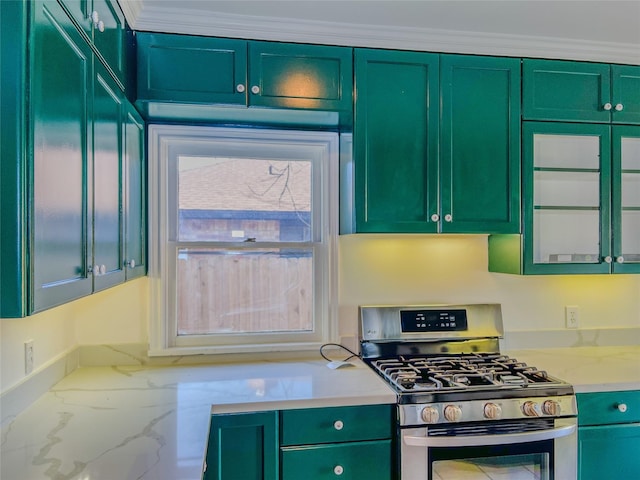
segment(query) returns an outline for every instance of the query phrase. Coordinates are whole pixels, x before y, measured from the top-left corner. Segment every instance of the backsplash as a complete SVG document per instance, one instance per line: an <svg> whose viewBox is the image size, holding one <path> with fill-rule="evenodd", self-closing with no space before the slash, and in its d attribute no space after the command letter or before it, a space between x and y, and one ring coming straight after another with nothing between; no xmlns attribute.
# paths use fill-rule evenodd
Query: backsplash
<svg viewBox="0 0 640 480"><path fill-rule="evenodd" d="M491 273L487 271L487 235L348 235L339 237L339 332L345 345L356 348L358 304L468 303L501 303L502 307L506 348L528 348L558 346L638 344L640 339L640 275L525 276ZM2 393L24 381L23 342L32 338L35 348L35 371L47 367L79 346L145 344L148 339L149 310L148 305L149 278L145 277L24 319L3 319L0 323ZM580 329L567 331L564 326L564 308L567 304L580 307Z"/></svg>

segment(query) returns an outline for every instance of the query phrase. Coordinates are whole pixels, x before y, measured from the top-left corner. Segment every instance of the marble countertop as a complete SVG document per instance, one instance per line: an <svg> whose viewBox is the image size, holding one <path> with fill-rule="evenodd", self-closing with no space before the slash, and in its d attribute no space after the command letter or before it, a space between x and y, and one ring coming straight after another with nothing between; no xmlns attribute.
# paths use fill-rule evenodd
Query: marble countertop
<svg viewBox="0 0 640 480"><path fill-rule="evenodd" d="M200 480L206 446L211 412L225 413L243 411L388 403L396 403L395 393L373 371L355 358L352 366L331 370L323 360L170 367L91 367L78 369L66 377L17 417L3 423L0 471L1 480L86 480L105 479Z"/></svg>
<svg viewBox="0 0 640 480"><path fill-rule="evenodd" d="M143 479L164 480L200 480L207 440L210 414L279 409L389 403L395 403L395 395L382 379L357 358L352 361L353 366L331 370L322 359L210 365L82 367L74 371L15 418L3 419L0 464L0 479L5 480L115 480ZM586 347L510 350L503 352L573 384L577 393L587 392L640 389L640 346L634 347Z"/></svg>
<svg viewBox="0 0 640 480"><path fill-rule="evenodd" d="M640 346L601 346L597 347L584 347L514 350L509 350L504 353L541 370L546 370L548 374L572 384L576 393L582 393L608 391L640 390Z"/></svg>

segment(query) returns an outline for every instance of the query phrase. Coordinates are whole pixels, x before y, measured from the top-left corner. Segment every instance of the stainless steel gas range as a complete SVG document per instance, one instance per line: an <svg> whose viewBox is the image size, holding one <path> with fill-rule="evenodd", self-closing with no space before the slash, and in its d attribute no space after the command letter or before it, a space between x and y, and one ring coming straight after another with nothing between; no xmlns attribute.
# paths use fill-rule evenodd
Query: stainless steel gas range
<svg viewBox="0 0 640 480"><path fill-rule="evenodd" d="M577 476L577 411L574 393L571 385L499 352L499 340L503 335L501 308L499 304L471 304L467 305L360 306L360 346L362 359L385 379L398 394L398 438L401 480L489 480L494 479L525 480L575 480Z"/></svg>

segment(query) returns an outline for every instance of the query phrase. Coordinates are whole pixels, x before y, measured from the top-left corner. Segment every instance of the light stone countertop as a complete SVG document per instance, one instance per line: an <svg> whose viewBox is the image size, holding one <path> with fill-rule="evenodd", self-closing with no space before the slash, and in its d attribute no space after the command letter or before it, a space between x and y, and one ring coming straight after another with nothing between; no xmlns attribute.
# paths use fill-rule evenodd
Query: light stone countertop
<svg viewBox="0 0 640 480"><path fill-rule="evenodd" d="M381 378L358 359L354 359L354 366L332 370L321 360L168 367L96 367L80 368L66 377L19 415L3 424L0 463L0 479L5 480L121 480L138 479L161 480L200 480L212 409L219 413L296 408L395 403L397 397Z"/></svg>
<svg viewBox="0 0 640 480"><path fill-rule="evenodd" d="M599 346L597 347L582 347L538 349L508 350L504 353L541 370L546 370L548 374L572 384L576 393L611 391L640 390L640 346Z"/></svg>
<svg viewBox="0 0 640 480"><path fill-rule="evenodd" d="M388 403L396 403L395 394L377 374L359 360L351 360L355 366L334 370L328 368L322 359L303 361L282 361L212 365L151 367L145 366L83 367L71 373L19 415L3 422L0 461L0 479L5 480L127 480L132 479L175 480L200 480L207 442L210 414L265 410ZM634 347L585 347L513 350L503 352L573 384L577 393L640 389L640 346Z"/></svg>

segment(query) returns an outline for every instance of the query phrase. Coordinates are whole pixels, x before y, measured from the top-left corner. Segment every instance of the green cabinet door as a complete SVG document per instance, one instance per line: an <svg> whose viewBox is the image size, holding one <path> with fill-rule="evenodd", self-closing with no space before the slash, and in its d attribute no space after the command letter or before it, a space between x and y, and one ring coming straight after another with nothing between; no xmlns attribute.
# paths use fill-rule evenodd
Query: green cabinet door
<svg viewBox="0 0 640 480"><path fill-rule="evenodd" d="M435 54L361 49L354 51L355 65L355 97L354 142L356 232L389 232L428 233L437 231L437 217L434 222L431 217L438 214L438 150L439 96L438 92L439 56Z"/></svg>
<svg viewBox="0 0 640 480"><path fill-rule="evenodd" d="M204 475L203 480L277 480L279 476L278 412L274 411L247 413L212 416Z"/></svg>
<svg viewBox="0 0 640 480"><path fill-rule="evenodd" d="M441 228L442 233L519 233L520 226L520 60L516 59L454 55L443 55L440 60L441 120L440 132Z"/></svg>
<svg viewBox="0 0 640 480"><path fill-rule="evenodd" d="M249 42L249 105L257 106L335 111L350 111L352 107L352 49L345 47L276 43L272 42Z"/></svg>
<svg viewBox="0 0 640 480"><path fill-rule="evenodd" d="M640 124L640 66L629 66L611 65L612 87L612 102L613 107L612 120L615 123Z"/></svg>
<svg viewBox="0 0 640 480"><path fill-rule="evenodd" d="M578 472L579 480L628 479L636 479L640 477L640 423L627 424L596 426L581 426L578 430L578 453L579 463Z"/></svg>
<svg viewBox="0 0 640 480"><path fill-rule="evenodd" d="M92 187L93 253L92 270L94 282L94 292L124 282L122 200L123 195L122 182L122 142L123 94L100 62L96 61L93 80L92 139Z"/></svg>
<svg viewBox="0 0 640 480"><path fill-rule="evenodd" d="M127 36L126 31L125 19L116 1L112 0L93 0L92 3L91 15L98 20L93 25L93 42L99 55L112 71L123 87L127 86L128 82L126 78L127 73L126 64L127 53L126 50L126 40Z"/></svg>
<svg viewBox="0 0 640 480"><path fill-rule="evenodd" d="M26 93L28 89L25 80L27 57L26 53L27 37L27 2L0 2L0 159L0 272L0 318L21 317L27 313L27 286L28 276L26 271L27 233L27 175L28 156L26 120Z"/></svg>
<svg viewBox="0 0 640 480"><path fill-rule="evenodd" d="M123 154L124 170L124 228L125 244L124 263L127 280L146 275L146 183L145 179L146 165L144 151L144 134L145 130L143 120L133 106L127 103L126 108L124 126L124 150Z"/></svg>
<svg viewBox="0 0 640 480"><path fill-rule="evenodd" d="M612 249L611 254L613 270L616 273L640 273L640 126L617 126L612 126Z"/></svg>
<svg viewBox="0 0 640 480"><path fill-rule="evenodd" d="M610 66L606 64L564 61L523 59L523 118L527 120L547 120L610 123L612 108Z"/></svg>
<svg viewBox="0 0 640 480"><path fill-rule="evenodd" d="M138 67L138 80L137 101L172 102L176 103L227 104L246 105L247 53L247 41L239 40L169 34L162 34L138 32L137 37Z"/></svg>
<svg viewBox="0 0 640 480"><path fill-rule="evenodd" d="M31 102L33 169L31 173L32 201L30 232L32 239L30 261L32 288L31 311L38 311L92 293L92 280L89 274L90 244L91 229L88 220L89 211L87 194L90 139L89 113L92 85L90 79L92 58L91 52L67 15L56 1L34 2L32 41L31 80Z"/></svg>

